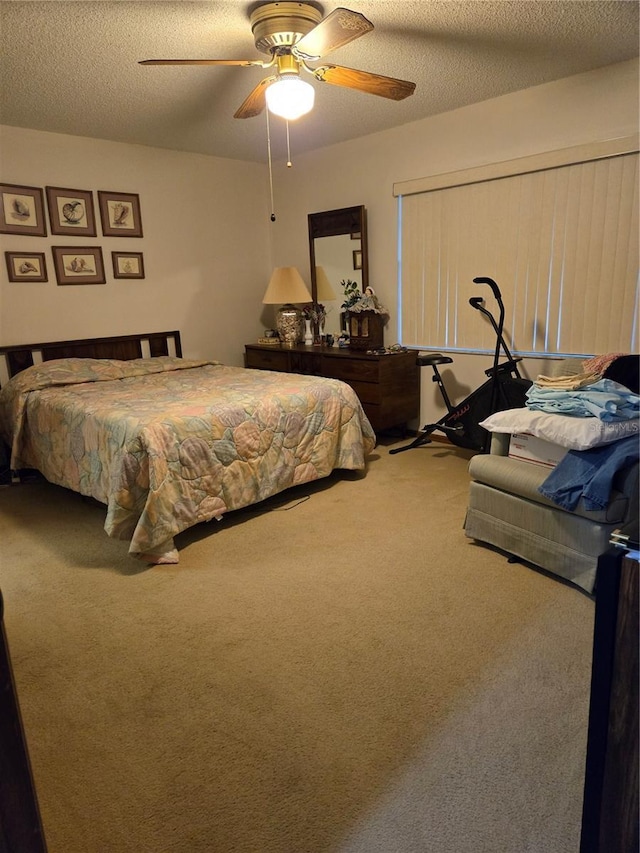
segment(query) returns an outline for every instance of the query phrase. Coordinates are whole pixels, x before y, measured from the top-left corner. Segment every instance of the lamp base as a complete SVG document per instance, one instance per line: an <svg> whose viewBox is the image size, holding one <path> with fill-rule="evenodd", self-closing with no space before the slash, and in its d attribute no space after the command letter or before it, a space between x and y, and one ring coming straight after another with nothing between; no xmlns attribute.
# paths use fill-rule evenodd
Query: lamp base
<svg viewBox="0 0 640 853"><path fill-rule="evenodd" d="M277 314L276 327L282 343L287 346L293 346L302 340L304 326L302 312L292 304L285 304L278 310Z"/></svg>

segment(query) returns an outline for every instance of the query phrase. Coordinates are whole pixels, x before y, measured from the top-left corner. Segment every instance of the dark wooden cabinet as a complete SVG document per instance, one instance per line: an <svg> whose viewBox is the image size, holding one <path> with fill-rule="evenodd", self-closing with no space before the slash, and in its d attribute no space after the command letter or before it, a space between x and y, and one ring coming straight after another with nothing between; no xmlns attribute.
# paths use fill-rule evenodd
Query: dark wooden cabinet
<svg viewBox="0 0 640 853"><path fill-rule="evenodd" d="M639 849L638 763L639 759L639 726L638 707L639 685L639 552L626 552L613 548L600 557L598 561L591 692L580 853L633 853Z"/></svg>
<svg viewBox="0 0 640 853"><path fill-rule="evenodd" d="M46 846L17 696L3 619L4 609L2 594L0 591L0 849L1 853L46 853Z"/></svg>
<svg viewBox="0 0 640 853"><path fill-rule="evenodd" d="M420 384L419 369L416 363L416 353L412 351L380 355L340 348L317 347L298 345L290 347L250 344L245 346L245 367L320 376L342 380L355 390L375 431L379 432L394 427L406 425L408 421L419 417L420 399Z"/></svg>

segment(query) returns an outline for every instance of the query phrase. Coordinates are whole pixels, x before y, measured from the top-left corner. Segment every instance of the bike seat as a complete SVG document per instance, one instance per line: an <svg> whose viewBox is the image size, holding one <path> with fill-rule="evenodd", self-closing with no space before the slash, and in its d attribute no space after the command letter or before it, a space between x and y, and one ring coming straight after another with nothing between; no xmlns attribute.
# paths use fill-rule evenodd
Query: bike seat
<svg viewBox="0 0 640 853"><path fill-rule="evenodd" d="M451 357L445 356L439 353L428 353L426 354L421 354L417 357L416 362L418 366L435 366L441 364L448 364L453 363L453 359Z"/></svg>

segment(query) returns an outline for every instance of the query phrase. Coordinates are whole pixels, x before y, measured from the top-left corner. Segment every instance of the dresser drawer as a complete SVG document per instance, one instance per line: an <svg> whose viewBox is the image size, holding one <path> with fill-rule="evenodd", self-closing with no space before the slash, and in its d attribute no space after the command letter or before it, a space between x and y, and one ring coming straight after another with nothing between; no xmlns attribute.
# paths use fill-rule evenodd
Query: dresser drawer
<svg viewBox="0 0 640 853"><path fill-rule="evenodd" d="M273 350L263 349L257 350L246 348L245 363L247 368L262 369L284 372L288 372L289 368L289 354L281 350Z"/></svg>
<svg viewBox="0 0 640 853"><path fill-rule="evenodd" d="M420 389L420 378L415 353L405 352L388 355L367 355L359 351L349 351L299 345L286 348L277 346L272 349L267 345L254 344L245 346L245 367L250 368L320 376L340 380L351 386L357 395L375 431L383 431L419 417Z"/></svg>
<svg viewBox="0 0 640 853"><path fill-rule="evenodd" d="M382 399L382 390L380 385L372 382L362 382L351 380L347 380L341 379L355 391L358 397L363 404L367 403L379 405Z"/></svg>
<svg viewBox="0 0 640 853"><path fill-rule="evenodd" d="M377 360L369 360L353 358L329 357L324 358L324 375L331 378L340 379L349 383L356 382L366 382L377 383L379 380L379 364Z"/></svg>
<svg viewBox="0 0 640 853"><path fill-rule="evenodd" d="M320 376L324 376L323 369L323 361L321 353L319 351L315 353L306 353L293 352L291 355L290 366L291 372L309 375Z"/></svg>

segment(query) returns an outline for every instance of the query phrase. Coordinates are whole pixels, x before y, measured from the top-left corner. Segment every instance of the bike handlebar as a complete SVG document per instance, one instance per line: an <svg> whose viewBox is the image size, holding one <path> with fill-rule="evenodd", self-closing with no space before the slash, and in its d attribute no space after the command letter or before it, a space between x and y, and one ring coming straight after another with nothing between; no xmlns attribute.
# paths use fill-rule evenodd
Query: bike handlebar
<svg viewBox="0 0 640 853"><path fill-rule="evenodd" d="M485 284L489 285L496 299L499 300L501 299L501 294L499 288L497 284L493 279L486 277L477 277L473 279L474 283L481 284Z"/></svg>
<svg viewBox="0 0 640 853"><path fill-rule="evenodd" d="M469 299L469 303L473 308L477 309L481 309L483 301L483 297L473 297Z"/></svg>

